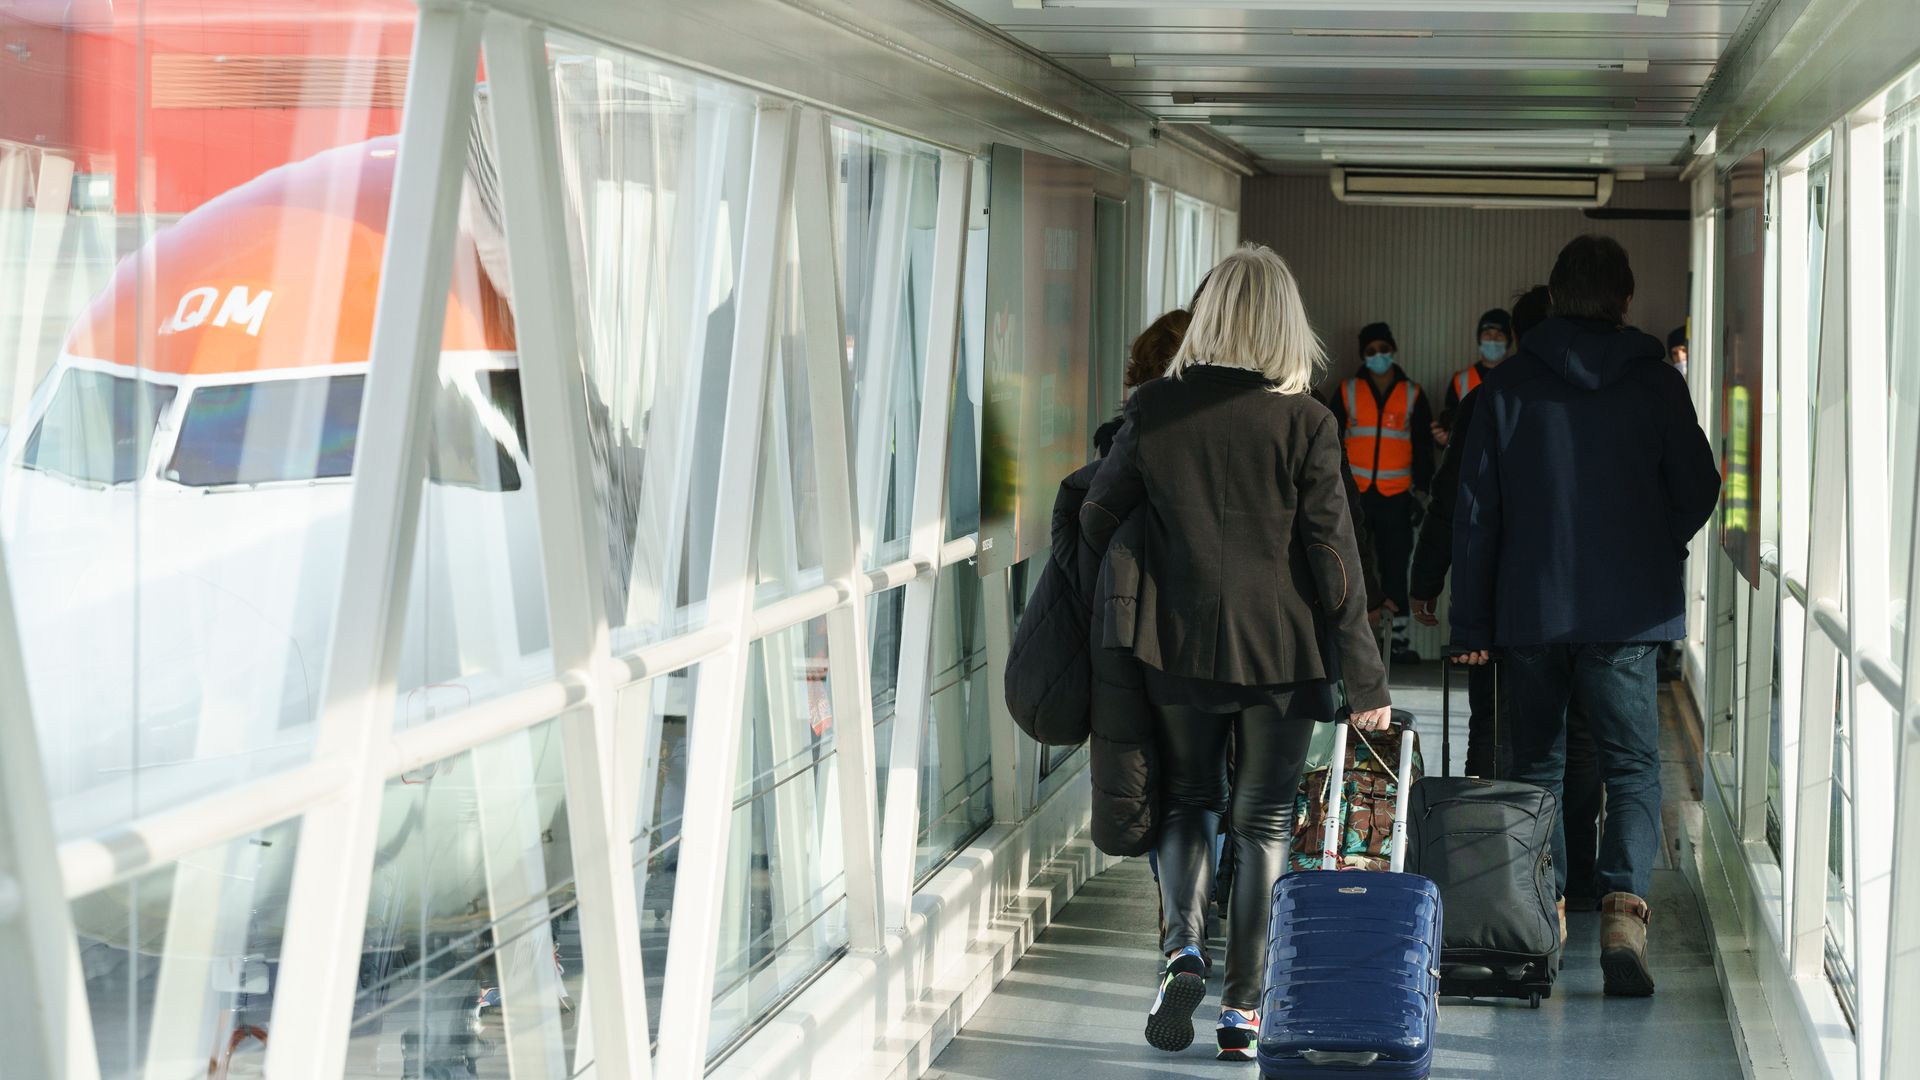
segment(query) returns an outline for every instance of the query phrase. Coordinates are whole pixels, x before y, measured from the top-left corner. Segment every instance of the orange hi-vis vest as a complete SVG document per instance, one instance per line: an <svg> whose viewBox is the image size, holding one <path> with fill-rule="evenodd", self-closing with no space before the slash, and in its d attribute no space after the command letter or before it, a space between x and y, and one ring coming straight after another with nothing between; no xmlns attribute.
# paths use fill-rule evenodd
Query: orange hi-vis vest
<svg viewBox="0 0 1920 1080"><path fill-rule="evenodd" d="M1390 392L1382 409L1371 386L1363 386L1363 378L1347 379L1342 386L1346 414L1345 447L1357 487L1363 493L1374 489L1387 496L1406 494L1413 486L1413 460L1412 411L1420 390L1411 380L1401 380Z"/></svg>
<svg viewBox="0 0 1920 1080"><path fill-rule="evenodd" d="M1462 400L1483 381L1478 365L1472 365L1454 375L1453 380L1454 395L1456 400Z"/></svg>

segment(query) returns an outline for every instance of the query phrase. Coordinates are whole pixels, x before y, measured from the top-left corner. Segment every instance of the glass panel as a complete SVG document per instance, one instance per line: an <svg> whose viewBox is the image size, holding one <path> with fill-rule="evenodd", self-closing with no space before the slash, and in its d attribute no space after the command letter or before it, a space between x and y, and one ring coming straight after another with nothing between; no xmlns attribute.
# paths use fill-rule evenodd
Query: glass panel
<svg viewBox="0 0 1920 1080"><path fill-rule="evenodd" d="M1852 673L1847 659L1843 655L1836 660L1837 677L1834 710L1835 721L1832 758L1831 811L1829 831L1826 967L1842 1003L1850 1017L1854 1008L1854 982L1853 955L1857 934L1856 876L1851 843L1855 826L1852 784L1852 720L1848 690Z"/></svg>
<svg viewBox="0 0 1920 1080"><path fill-rule="evenodd" d="M983 583L973 567L963 563L943 568L936 588L929 701L921 747L919 829L915 875L923 878L944 863L946 858L993 821L991 745Z"/></svg>
<svg viewBox="0 0 1920 1080"><path fill-rule="evenodd" d="M403 728L552 677L538 510L527 448L511 290L490 120L483 105L469 150L444 337L430 409L431 437L400 649L396 726ZM335 388L315 388L305 393L305 414L323 417L339 409ZM305 458L290 458L269 469L305 470ZM272 398L255 397L249 404L259 407Z"/></svg>
<svg viewBox="0 0 1920 1080"><path fill-rule="evenodd" d="M1909 617L1906 604L1913 543L1916 471L1920 456L1920 366L1913 358L1920 355L1920 99L1896 107L1886 127L1886 259L1889 369L1888 428L1890 435L1890 597L1894 656L1902 656Z"/></svg>
<svg viewBox="0 0 1920 1080"><path fill-rule="evenodd" d="M836 238L844 288L844 325L853 386L852 417L861 541L870 568L905 558L915 481L915 462L925 353L937 199L939 156L928 146L837 121L831 134L839 168L839 217L843 230Z"/></svg>
<svg viewBox="0 0 1920 1080"><path fill-rule="evenodd" d="M583 973L558 722L551 721L389 780L385 789L345 1076L351 1078L513 1076L571 1077L588 1063L574 1060Z"/></svg>
<svg viewBox="0 0 1920 1080"><path fill-rule="evenodd" d="M556 33L549 37L579 332L587 383L586 423L601 477L594 487L606 537L607 601L618 651L704 624L709 559L718 498L718 460L734 331L734 300L754 123L753 97L703 77Z"/></svg>
<svg viewBox="0 0 1920 1080"><path fill-rule="evenodd" d="M897 697L906 593L904 586L867 598L871 643L870 682L874 722L875 759L878 764L877 781L877 806L884 808L888 780L890 775L889 762L897 712Z"/></svg>
<svg viewBox="0 0 1920 1080"><path fill-rule="evenodd" d="M975 159L969 211L966 259L962 288L960 337L950 417L946 538L955 539L979 532L980 522L979 446L984 370L986 280L988 237L987 193L989 189L988 161L984 158Z"/></svg>
<svg viewBox="0 0 1920 1080"><path fill-rule="evenodd" d="M1807 355L1809 432L1816 430L1813 421L1818 388L1826 244L1826 224L1830 193L1831 165L1829 137L1823 139L1815 151L1816 160L1808 174L1807 329Z"/></svg>
<svg viewBox="0 0 1920 1080"><path fill-rule="evenodd" d="M821 502L815 458L806 337L800 291L801 271L797 247L797 230L790 215L788 255L780 286L781 308L777 346L768 371L769 384L763 422L755 515L754 576L757 604L764 604L823 583L820 519Z"/></svg>
<svg viewBox="0 0 1920 1080"><path fill-rule="evenodd" d="M697 669L686 669L624 689L619 696L618 714L620 730L638 732L646 755L637 777L639 807L632 847L643 967L647 986L648 1029L656 1046L680 850L679 845L687 782L689 717L698 680Z"/></svg>
<svg viewBox="0 0 1920 1080"><path fill-rule="evenodd" d="M719 1053L750 1030L786 996L833 960L846 947L845 879L839 814L837 736L830 696L826 620L821 617L754 642L750 648L746 708L728 850L709 1052Z"/></svg>
<svg viewBox="0 0 1920 1080"><path fill-rule="evenodd" d="M221 1065L220 1075L259 1076L277 980L290 881L299 837L299 822L295 819L204 850L127 882L78 898L71 906L103 1080L157 1076L210 1075L209 1063Z"/></svg>
<svg viewBox="0 0 1920 1080"><path fill-rule="evenodd" d="M335 376L364 373L385 236L415 6L390 0L340 0L320 18L291 18L277 7L197 0L64 6L7 15L6 123L0 129L0 520L56 827L62 837L93 833L307 758L338 590L352 482L338 452L343 426L309 390ZM300 409L264 401L271 381L284 379ZM309 473L303 482L275 486L276 468Z"/></svg>

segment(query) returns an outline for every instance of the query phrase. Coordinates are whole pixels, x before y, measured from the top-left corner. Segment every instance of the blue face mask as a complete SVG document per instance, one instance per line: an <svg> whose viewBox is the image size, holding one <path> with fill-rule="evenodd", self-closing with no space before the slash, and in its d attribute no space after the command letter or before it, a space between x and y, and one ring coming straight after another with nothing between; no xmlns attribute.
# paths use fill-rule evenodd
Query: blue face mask
<svg viewBox="0 0 1920 1080"><path fill-rule="evenodd" d="M1390 352L1375 354L1364 358L1365 368L1375 374L1383 374L1388 372L1393 365L1394 355Z"/></svg>
<svg viewBox="0 0 1920 1080"><path fill-rule="evenodd" d="M1505 358L1507 351L1507 346L1504 342L1492 341L1481 341L1479 347L1483 357L1489 363L1496 363Z"/></svg>

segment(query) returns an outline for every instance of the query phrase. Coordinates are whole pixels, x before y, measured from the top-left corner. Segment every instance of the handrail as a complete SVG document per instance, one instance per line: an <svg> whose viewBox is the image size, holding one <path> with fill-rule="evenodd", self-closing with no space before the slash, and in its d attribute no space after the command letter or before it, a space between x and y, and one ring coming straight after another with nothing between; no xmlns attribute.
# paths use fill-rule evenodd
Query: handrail
<svg viewBox="0 0 1920 1080"><path fill-rule="evenodd" d="M345 761L313 761L287 772L278 772L94 834L65 841L57 851L66 898L76 899L172 863L195 852L245 836L297 816L344 790L350 771Z"/></svg>

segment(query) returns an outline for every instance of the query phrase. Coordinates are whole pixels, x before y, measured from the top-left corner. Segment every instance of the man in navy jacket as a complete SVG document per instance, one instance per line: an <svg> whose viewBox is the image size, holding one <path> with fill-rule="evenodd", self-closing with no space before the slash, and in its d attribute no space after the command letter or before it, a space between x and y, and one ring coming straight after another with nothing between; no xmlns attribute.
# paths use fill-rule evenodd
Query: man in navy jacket
<svg viewBox="0 0 1920 1080"><path fill-rule="evenodd" d="M1720 481L1713 453L1697 421L1685 381L1667 362L1663 342L1624 325L1634 286L1626 251L1610 238L1583 235L1562 249L1549 281L1556 316L1529 333L1518 355L1486 377L1466 437L1454 534L1453 644L1470 663L1484 663L1494 648L1505 658L1507 701L1514 715L1511 777L1563 793L1566 711L1571 702L1589 717L1607 790L1607 819L1595 874L1602 893L1602 965L1609 994L1646 995L1654 991L1646 957L1647 895L1658 849L1661 799L1656 666L1658 646L1684 635L1684 562L1689 542L1714 512ZM1567 865L1564 833L1556 828L1555 865L1564 891Z"/></svg>

